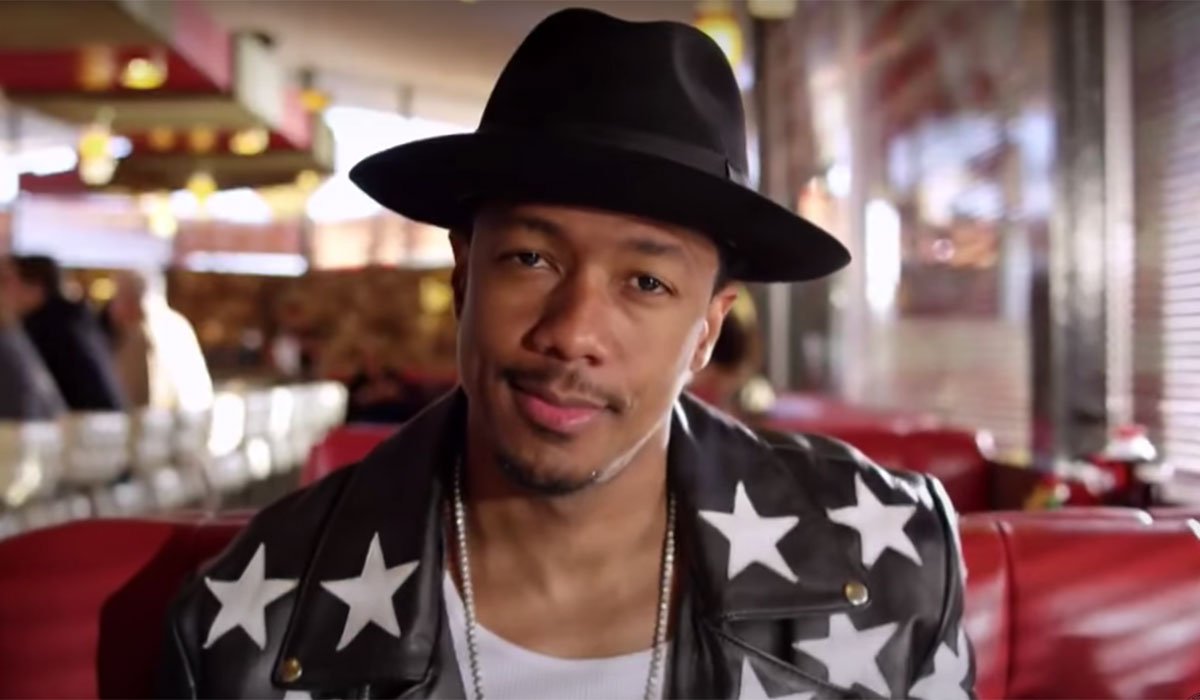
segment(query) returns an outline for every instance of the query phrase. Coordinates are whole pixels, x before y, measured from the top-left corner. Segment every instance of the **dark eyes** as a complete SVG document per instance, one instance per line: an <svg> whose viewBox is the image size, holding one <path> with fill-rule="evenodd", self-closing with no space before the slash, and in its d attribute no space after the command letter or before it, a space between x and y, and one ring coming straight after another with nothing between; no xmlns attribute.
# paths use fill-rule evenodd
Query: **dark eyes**
<svg viewBox="0 0 1200 700"><path fill-rule="evenodd" d="M661 280L653 276L645 274L637 274L630 278L630 283L638 292L649 295L657 295L670 292L668 286ZM549 264L544 256L536 252L530 251L517 251L504 256L522 267L533 269L544 267Z"/></svg>
<svg viewBox="0 0 1200 700"><path fill-rule="evenodd" d="M528 267L536 267L539 263L543 261L543 257L539 253L528 251L523 251L512 254L512 258L522 265Z"/></svg>
<svg viewBox="0 0 1200 700"><path fill-rule="evenodd" d="M664 283L652 276L646 275L638 275L632 280L639 291L656 294L666 291L666 287Z"/></svg>

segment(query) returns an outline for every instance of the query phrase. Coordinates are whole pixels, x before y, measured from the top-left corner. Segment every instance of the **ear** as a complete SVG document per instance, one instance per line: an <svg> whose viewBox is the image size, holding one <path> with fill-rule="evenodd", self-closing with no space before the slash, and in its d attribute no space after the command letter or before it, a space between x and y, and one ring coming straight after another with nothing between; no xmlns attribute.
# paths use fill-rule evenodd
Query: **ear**
<svg viewBox="0 0 1200 700"><path fill-rule="evenodd" d="M691 360L690 369L692 373L696 373L703 369L708 363L726 317L737 298L739 291L738 285L730 282L713 295L708 304L705 315L704 327L700 341Z"/></svg>
<svg viewBox="0 0 1200 700"><path fill-rule="evenodd" d="M468 236L463 231L450 231L450 238L454 259L454 266L451 279L456 317L461 316L465 295L469 266L469 255L470 245Z"/></svg>

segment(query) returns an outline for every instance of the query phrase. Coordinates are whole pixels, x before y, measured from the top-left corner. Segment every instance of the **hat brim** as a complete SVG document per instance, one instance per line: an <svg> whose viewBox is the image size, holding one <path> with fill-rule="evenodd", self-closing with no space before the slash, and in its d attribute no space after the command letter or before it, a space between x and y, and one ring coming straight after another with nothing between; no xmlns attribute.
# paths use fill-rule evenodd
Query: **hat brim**
<svg viewBox="0 0 1200 700"><path fill-rule="evenodd" d="M487 132L440 137L397 146L366 158L350 171L351 180L381 205L411 219L450 229L469 226L477 203L498 199L591 207L629 214L689 228L709 236L724 250L732 277L749 282L792 282L816 279L840 270L850 262L849 251L831 234L745 186L675 162L612 146L529 135Z"/></svg>

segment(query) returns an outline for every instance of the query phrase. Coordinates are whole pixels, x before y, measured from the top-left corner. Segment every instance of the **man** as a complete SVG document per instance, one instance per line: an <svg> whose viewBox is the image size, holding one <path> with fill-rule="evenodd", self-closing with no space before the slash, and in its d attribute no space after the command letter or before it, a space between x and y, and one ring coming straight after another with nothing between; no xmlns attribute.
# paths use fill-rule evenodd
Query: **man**
<svg viewBox="0 0 1200 700"><path fill-rule="evenodd" d="M973 682L972 655L962 627L962 572L951 508L936 481L885 472L843 445L825 439L758 436L680 393L691 374L703 368L736 292L728 280L803 280L834 272L849 259L834 238L745 188L745 138L739 90L720 49L700 32L675 23L630 24L587 10L556 13L533 31L504 69L476 133L412 143L370 157L351 173L358 185L394 211L453 229L461 389L429 408L363 462L264 510L225 553L184 590L172 610L163 693L208 697L780 698L837 697L969 697Z"/></svg>
<svg viewBox="0 0 1200 700"><path fill-rule="evenodd" d="M10 264L0 264L0 420L17 421L45 421L57 419L66 409L62 396L37 351L26 334L19 320L14 296L15 274Z"/></svg>
<svg viewBox="0 0 1200 700"><path fill-rule="evenodd" d="M112 357L96 317L85 303L68 299L62 292L62 275L57 262L48 256L16 256L11 260L15 274L8 277L7 290L24 322L25 330L47 367L69 409L75 411L109 411L124 410L124 399L115 370Z"/></svg>

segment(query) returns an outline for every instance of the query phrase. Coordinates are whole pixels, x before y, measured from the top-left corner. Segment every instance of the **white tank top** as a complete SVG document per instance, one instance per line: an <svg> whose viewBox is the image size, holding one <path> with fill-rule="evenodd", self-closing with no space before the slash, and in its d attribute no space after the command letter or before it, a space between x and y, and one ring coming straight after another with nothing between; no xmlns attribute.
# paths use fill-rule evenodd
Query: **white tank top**
<svg viewBox="0 0 1200 700"><path fill-rule="evenodd" d="M561 659L534 652L510 643L483 627L477 625L476 636L484 693L489 700L639 700L644 697L651 658L650 650L614 657L591 659ZM454 649L467 697L474 698L466 640L466 621L464 604L451 577L447 574L442 582ZM664 662L658 684L660 698L663 688Z"/></svg>

